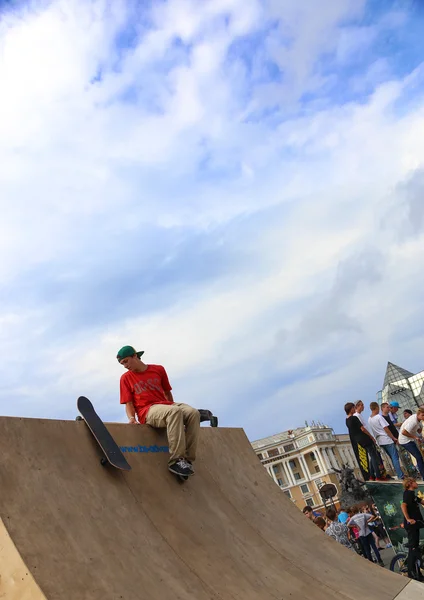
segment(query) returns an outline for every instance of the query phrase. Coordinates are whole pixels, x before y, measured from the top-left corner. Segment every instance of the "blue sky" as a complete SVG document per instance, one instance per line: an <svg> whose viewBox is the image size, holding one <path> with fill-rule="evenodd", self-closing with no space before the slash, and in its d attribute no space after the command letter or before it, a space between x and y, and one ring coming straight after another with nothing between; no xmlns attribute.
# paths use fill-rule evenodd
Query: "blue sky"
<svg viewBox="0 0 424 600"><path fill-rule="evenodd" d="M118 392L121 369L115 359L117 348L128 343L145 350L145 361L166 366L177 400L214 410L223 425L244 427L251 440L302 425L305 420L320 420L344 432L343 403L354 399L374 400L389 360L415 372L424 368L422 331L424 223L424 10L420 1L332 0L317 9L311 0L170 0L166 2L33 2L3 3L0 9L0 252L0 411L6 415L74 418L77 395L88 395L106 420L124 420Z"/></svg>

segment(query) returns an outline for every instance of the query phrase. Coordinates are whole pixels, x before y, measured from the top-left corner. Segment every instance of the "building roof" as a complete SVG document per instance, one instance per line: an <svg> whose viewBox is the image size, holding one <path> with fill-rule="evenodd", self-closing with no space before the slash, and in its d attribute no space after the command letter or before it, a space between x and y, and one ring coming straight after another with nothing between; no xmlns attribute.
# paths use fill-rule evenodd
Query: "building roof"
<svg viewBox="0 0 424 600"><path fill-rule="evenodd" d="M273 445L295 439L304 433L316 429L332 429L325 425L315 423L309 426L297 428L276 434L251 442L253 448L255 449L264 448L268 446Z"/></svg>
<svg viewBox="0 0 424 600"><path fill-rule="evenodd" d="M407 379L415 374L411 372L390 362L388 362L385 376L383 386L383 390L387 385L399 382L400 380Z"/></svg>

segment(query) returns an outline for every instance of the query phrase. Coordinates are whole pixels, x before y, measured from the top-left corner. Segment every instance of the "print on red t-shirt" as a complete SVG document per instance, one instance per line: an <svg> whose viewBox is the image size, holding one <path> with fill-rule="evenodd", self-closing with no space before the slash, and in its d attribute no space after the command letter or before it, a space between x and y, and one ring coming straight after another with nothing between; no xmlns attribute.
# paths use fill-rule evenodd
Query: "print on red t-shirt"
<svg viewBox="0 0 424 600"><path fill-rule="evenodd" d="M120 382L120 403L124 404L128 402L133 402L140 423L145 423L146 416L149 409L153 404L173 404L165 398L165 392L171 391L172 388L169 382L167 374L163 366L157 365L148 365L144 372L135 372L129 371L122 375Z"/></svg>

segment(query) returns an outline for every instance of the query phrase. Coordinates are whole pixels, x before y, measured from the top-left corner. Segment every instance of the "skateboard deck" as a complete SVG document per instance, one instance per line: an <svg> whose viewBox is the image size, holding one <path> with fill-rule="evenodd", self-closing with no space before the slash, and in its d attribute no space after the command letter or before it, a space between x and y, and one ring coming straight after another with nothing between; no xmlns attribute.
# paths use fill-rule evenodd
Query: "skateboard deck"
<svg viewBox="0 0 424 600"><path fill-rule="evenodd" d="M81 395L77 401L77 407L82 416L77 418L77 420L84 420L88 428L102 451L104 455L100 461L102 465L110 464L114 467L118 469L127 471L131 470L131 466L129 465L117 444L103 422L98 415L89 399Z"/></svg>

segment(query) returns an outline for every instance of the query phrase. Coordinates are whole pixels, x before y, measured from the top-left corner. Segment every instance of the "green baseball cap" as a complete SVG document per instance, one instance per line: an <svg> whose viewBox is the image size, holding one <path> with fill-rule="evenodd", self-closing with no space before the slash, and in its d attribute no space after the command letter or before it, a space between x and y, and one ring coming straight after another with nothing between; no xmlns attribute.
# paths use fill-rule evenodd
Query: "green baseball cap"
<svg viewBox="0 0 424 600"><path fill-rule="evenodd" d="M129 345L123 347L119 350L117 354L117 359L119 363L122 359L133 356L134 356L135 353L139 359L144 353L144 351L137 351L131 346L127 346Z"/></svg>

